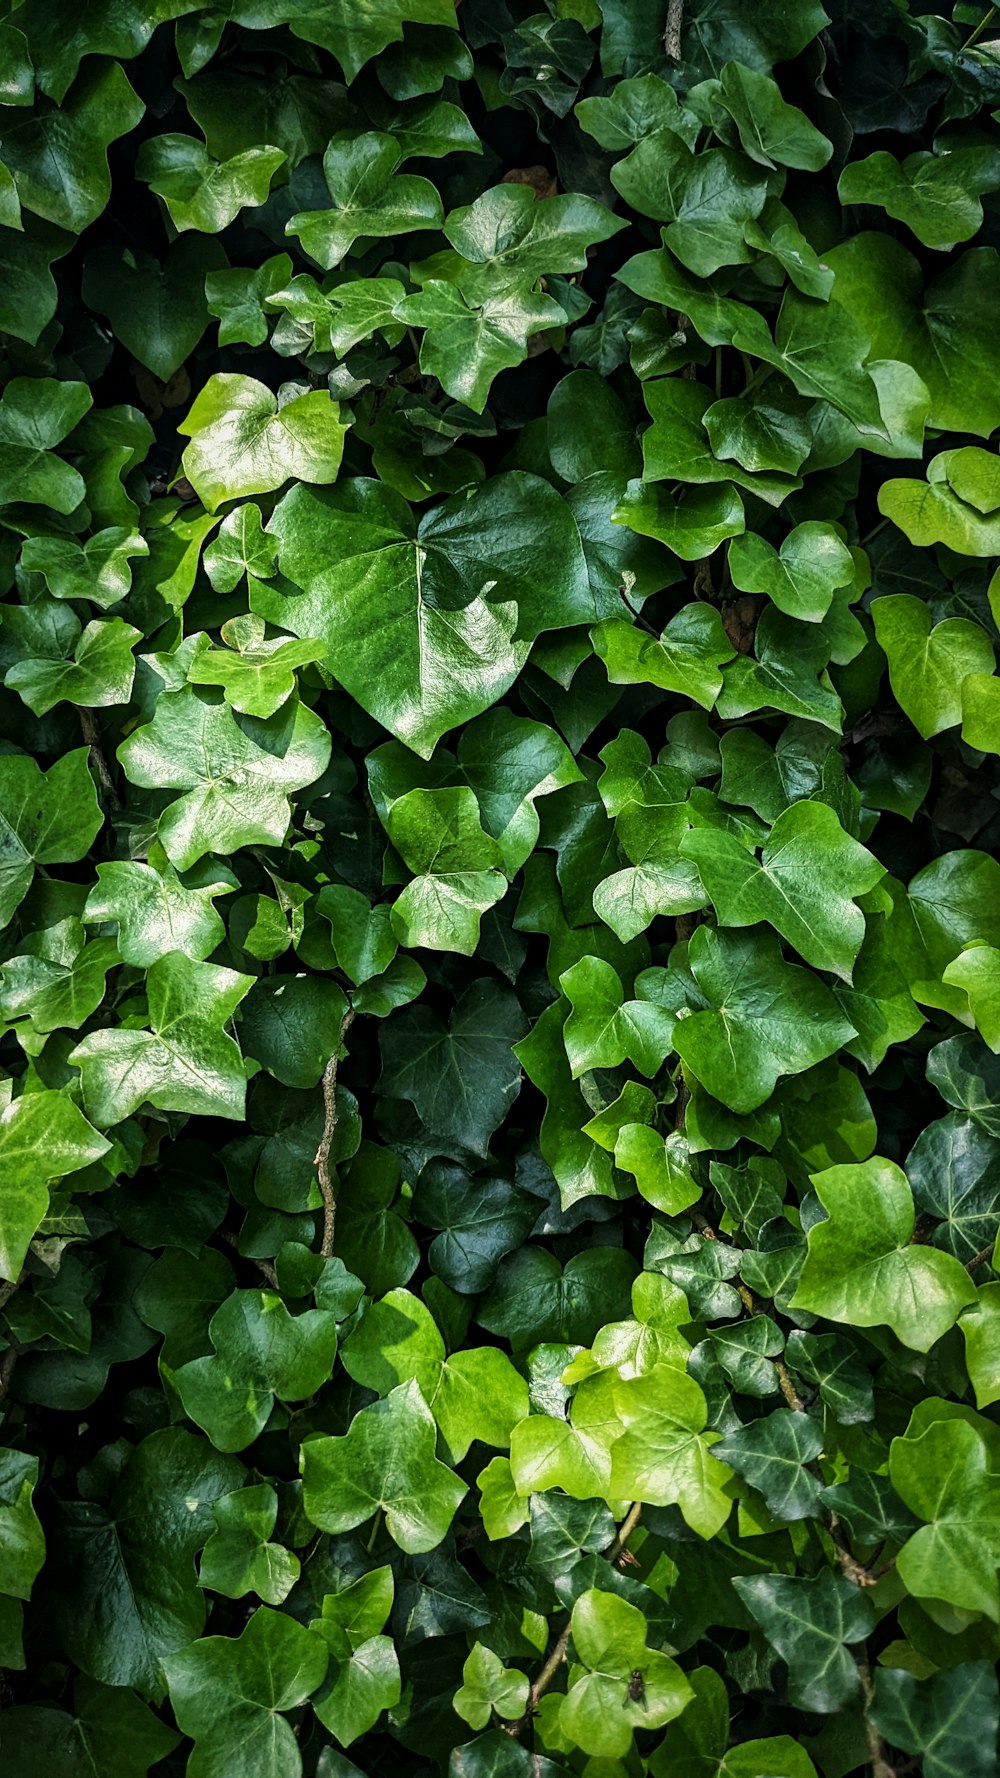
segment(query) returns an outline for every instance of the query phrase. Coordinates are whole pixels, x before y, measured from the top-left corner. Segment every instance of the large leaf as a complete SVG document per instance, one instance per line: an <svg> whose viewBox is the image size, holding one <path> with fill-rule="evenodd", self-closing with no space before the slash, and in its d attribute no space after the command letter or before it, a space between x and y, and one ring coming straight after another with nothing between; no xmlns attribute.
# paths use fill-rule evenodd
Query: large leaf
<svg viewBox="0 0 1000 1778"><path fill-rule="evenodd" d="M233 373L219 373L210 378L179 429L190 441L183 454L183 470L208 509L214 512L222 502L276 489L294 476L298 481L327 483L337 479L346 428L341 420L339 407L324 391L312 390L280 405L269 389L253 378Z"/></svg>
<svg viewBox="0 0 1000 1778"><path fill-rule="evenodd" d="M195 1749L187 1764L193 1778L287 1778L302 1771L301 1759L291 1726L283 1714L304 1703L324 1679L329 1659L323 1641L302 1625L280 1613L261 1606L238 1638L211 1637L192 1644L190 1648L169 1657L164 1665L173 1710L182 1731L195 1739Z"/></svg>
<svg viewBox="0 0 1000 1778"><path fill-rule="evenodd" d="M413 1554L433 1549L442 1541L467 1488L434 1454L436 1427L415 1379L392 1390L385 1398L356 1415L346 1436L336 1438L322 1437L306 1440L301 1452L305 1507L313 1523L335 1534L362 1524L382 1509L389 1534L401 1548Z"/></svg>
<svg viewBox="0 0 1000 1778"><path fill-rule="evenodd" d="M30 887L36 866L79 861L85 856L104 821L87 765L87 750L81 747L59 757L45 774L27 755L8 754L0 758L0 921L8 922Z"/></svg>

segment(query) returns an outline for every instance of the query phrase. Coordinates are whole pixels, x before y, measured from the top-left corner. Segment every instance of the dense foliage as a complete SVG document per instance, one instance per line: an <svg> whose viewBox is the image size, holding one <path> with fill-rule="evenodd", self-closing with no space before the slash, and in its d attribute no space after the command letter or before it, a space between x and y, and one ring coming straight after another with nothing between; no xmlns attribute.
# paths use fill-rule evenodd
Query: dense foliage
<svg viewBox="0 0 1000 1778"><path fill-rule="evenodd" d="M0 1763L6 1778L435 1778L791 1778L995 1774L1000 1634L1000 676L1000 457L1000 22L976 0L551 0L200 0L196 0L6 0L0 8L0 1021Z"/></svg>

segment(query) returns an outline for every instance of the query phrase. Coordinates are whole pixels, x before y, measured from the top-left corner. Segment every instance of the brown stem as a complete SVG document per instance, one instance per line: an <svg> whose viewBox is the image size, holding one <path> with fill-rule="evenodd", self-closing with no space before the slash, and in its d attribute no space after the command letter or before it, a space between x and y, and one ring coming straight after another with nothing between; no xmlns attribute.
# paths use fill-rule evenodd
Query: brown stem
<svg viewBox="0 0 1000 1778"><path fill-rule="evenodd" d="M92 709L80 707L78 713L82 735L90 751L91 762L96 771L108 808L112 810L120 809L121 805L109 764L104 752L101 731Z"/></svg>
<svg viewBox="0 0 1000 1778"><path fill-rule="evenodd" d="M330 1164L330 1160L337 1124L336 1088L341 1046L355 1016L354 1009L348 1009L341 1023L337 1048L327 1063L322 1080L324 1107L324 1128L314 1160L318 1182L323 1201L323 1232L320 1252L323 1259L332 1257L334 1244L336 1215L336 1194Z"/></svg>
<svg viewBox="0 0 1000 1778"><path fill-rule="evenodd" d="M639 627L644 630L659 642L659 634L656 630L633 605L624 586L619 588L619 595Z"/></svg>
<svg viewBox="0 0 1000 1778"><path fill-rule="evenodd" d="M666 23L663 36L663 48L666 56L677 63L681 60L682 48L683 0L669 0Z"/></svg>
<svg viewBox="0 0 1000 1778"><path fill-rule="evenodd" d="M786 1364L783 1358L779 1356L772 1361L774 1365L782 1395L790 1408L797 1412L806 1412L805 1405L797 1391Z"/></svg>
<svg viewBox="0 0 1000 1778"><path fill-rule="evenodd" d="M275 1270L266 1260L253 1257L240 1255L255 1264L271 1288L278 1290L278 1282ZM220 1234L223 1241L237 1252L240 1252L238 1238L228 1231L222 1230Z"/></svg>
<svg viewBox="0 0 1000 1778"><path fill-rule="evenodd" d="M501 1725L512 1738L517 1739L533 1715L541 1698L548 1688L566 1657L571 1631L571 1617L566 1622L536 1679L532 1684L524 1714L516 1722ZM629 1541L640 1521L643 1503L635 1502L623 1520L611 1544L602 1552L604 1559L613 1565L617 1563L626 1550Z"/></svg>
<svg viewBox="0 0 1000 1778"><path fill-rule="evenodd" d="M18 1349L12 1343L0 1358L0 1403L6 1398L14 1368L18 1357Z"/></svg>
<svg viewBox="0 0 1000 1778"><path fill-rule="evenodd" d="M965 1263L965 1268L971 1275L980 1265L992 1261L996 1243L993 1241Z"/></svg>
<svg viewBox="0 0 1000 1778"><path fill-rule="evenodd" d="M886 1757L886 1746L869 1714L874 1691L866 1644L862 1643L854 1652L862 1691L864 1727L872 1778L896 1778L896 1771Z"/></svg>

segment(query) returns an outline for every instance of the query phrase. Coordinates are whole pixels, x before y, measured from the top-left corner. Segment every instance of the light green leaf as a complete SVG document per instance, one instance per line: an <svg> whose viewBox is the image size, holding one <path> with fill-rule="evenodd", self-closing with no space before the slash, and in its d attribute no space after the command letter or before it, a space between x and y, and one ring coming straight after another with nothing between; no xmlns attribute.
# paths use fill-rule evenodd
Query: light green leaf
<svg viewBox="0 0 1000 1778"><path fill-rule="evenodd" d="M828 163L834 147L799 109L784 102L775 80L733 60L722 69L719 83L718 102L732 118L738 130L742 147L751 160L767 169L777 164L816 173Z"/></svg>
<svg viewBox="0 0 1000 1778"><path fill-rule="evenodd" d="M977 1030L994 1053L1000 1053L1000 949L985 944L974 946L962 952L943 972L943 981L965 991Z"/></svg>
<svg viewBox="0 0 1000 1778"><path fill-rule="evenodd" d="M768 595L776 606L790 617L818 624L827 614L837 588L853 585L855 574L854 558L832 526L820 521L807 521L790 532L777 551L755 532L733 539L727 556L734 585L746 592Z"/></svg>
<svg viewBox="0 0 1000 1778"><path fill-rule="evenodd" d="M337 479L347 427L341 420L339 406L323 389L293 396L282 405L266 386L250 377L228 372L211 376L177 431L191 440L183 452L183 471L209 511L215 512L223 502L280 488L288 480L327 483Z"/></svg>
<svg viewBox="0 0 1000 1778"><path fill-rule="evenodd" d="M76 1046L71 1058L81 1071L84 1101L91 1118L106 1127L122 1120L147 1101L163 1109L240 1119L244 1113L246 1080L240 1048L224 1027L256 978L191 959L179 952L170 952L151 963L147 975L149 1030L122 1027L97 1029Z"/></svg>
<svg viewBox="0 0 1000 1778"><path fill-rule="evenodd" d="M721 664L731 659L734 651L716 609L703 601L694 601L671 618L659 638L621 618L607 618L593 628L590 635L596 653L604 662L611 684L652 684L663 690L681 693L706 709L711 709L722 687Z"/></svg>
<svg viewBox="0 0 1000 1778"><path fill-rule="evenodd" d="M1000 1491L998 1477L996 1429L991 1422L956 1404L925 1399L917 1410L905 1435L892 1441L888 1468L893 1487L903 1503L925 1523L906 1541L897 1559L898 1573L909 1591L917 1597L941 1600L964 1611L983 1613L994 1622L1000 1621L1000 1587L996 1578L1000 1560Z"/></svg>
<svg viewBox="0 0 1000 1778"><path fill-rule="evenodd" d="M32 1587L45 1560L45 1537L32 1502L33 1491L38 1481L39 1457L5 1448L0 1456L0 1594L22 1600L30 1599Z"/></svg>
<svg viewBox="0 0 1000 1778"><path fill-rule="evenodd" d="M149 556L149 545L141 535L125 526L111 526L95 533L82 544L69 537L39 536L26 539L21 552L21 565L27 571L41 573L52 595L60 599L87 599L102 609L107 609L126 596L132 584L131 558Z"/></svg>
<svg viewBox="0 0 1000 1778"><path fill-rule="evenodd" d="M222 687L226 703L241 713L264 719L272 717L296 689L296 668L322 658L324 651L320 642L301 642L281 637L266 639L264 621L247 616L231 620L222 626L222 637L229 647L204 649L195 654L188 669L188 682L197 685L217 685Z"/></svg>
<svg viewBox="0 0 1000 1778"><path fill-rule="evenodd" d="M627 224L593 199L575 192L563 194L538 203L531 187L514 183L497 185L482 193L471 205L449 212L443 227L447 240L470 265L460 273L462 292L473 305L533 284L540 278L583 271L589 248L620 232Z"/></svg>
<svg viewBox="0 0 1000 1778"><path fill-rule="evenodd" d="M634 1604L594 1587L581 1594L574 1605L571 1622L572 1643L578 1666L571 1667L569 1688L559 1707L559 1729L588 1754L611 1759L629 1753L635 1731L659 1727L681 1715L694 1694L686 1677L671 1657L647 1646L647 1624L642 1612Z"/></svg>
<svg viewBox="0 0 1000 1778"><path fill-rule="evenodd" d="M106 620L95 619L82 628L74 618L68 636L48 638L39 633L24 639L22 656L7 672L4 684L17 691L34 716L42 716L63 701L90 709L129 703L136 666L132 651L142 632L118 617ZM71 659L65 659L65 647L73 648ZM64 607L56 605L56 611L70 615Z"/></svg>
<svg viewBox="0 0 1000 1778"><path fill-rule="evenodd" d="M922 547L941 542L961 555L991 556L1000 551L1000 460L975 445L939 453L928 465L926 483L908 479L887 481L879 490L879 509L909 536L910 541Z"/></svg>
<svg viewBox="0 0 1000 1778"><path fill-rule="evenodd" d="M1000 189L1000 157L993 148L985 146L909 154L902 162L883 150L846 167L839 180L838 191L842 204L876 204L890 216L905 223L925 246L946 251L976 235L983 222L982 194Z"/></svg>
<svg viewBox="0 0 1000 1778"><path fill-rule="evenodd" d="M564 1027L564 1040L574 1079L595 1068L612 1068L628 1058L647 1079L656 1075L672 1046L673 1015L651 1001L640 998L626 1001L618 975L605 960L586 956L560 977L560 987L573 1008Z"/></svg>
<svg viewBox="0 0 1000 1778"><path fill-rule="evenodd" d="M910 594L892 594L874 601L871 608L877 638L888 659L890 682L897 700L924 739L956 725L962 720L962 686L968 675L993 674L994 649L984 629L966 618L947 618L935 625L924 601Z"/></svg>
<svg viewBox="0 0 1000 1778"><path fill-rule="evenodd" d="M523 1673L505 1668L499 1657L489 1648L477 1641L463 1666L463 1683L452 1699L453 1709L473 1729L484 1729L490 1721L493 1712L510 1722L524 1714L531 1683Z"/></svg>
<svg viewBox="0 0 1000 1778"><path fill-rule="evenodd" d="M481 915L504 895L508 882L496 867L501 861L500 846L482 829L476 800L471 789L415 790L395 800L388 813L388 834L407 867L416 874L392 906L392 928L401 945L473 955L479 944Z"/></svg>
<svg viewBox="0 0 1000 1778"><path fill-rule="evenodd" d="M265 202L273 175L287 159L283 151L270 145L257 145L222 163L213 160L204 145L191 135L169 134L151 137L140 148L135 167L136 176L163 199L177 233L192 229L208 234L218 234L230 224L245 206L257 207Z"/></svg>
<svg viewBox="0 0 1000 1778"><path fill-rule="evenodd" d="M641 1500L656 1507L677 1503L688 1525L703 1539L715 1537L727 1520L732 1502L725 1488L733 1473L713 1455L710 1447L718 1435L705 1431L709 1411L702 1391L694 1379L672 1364L658 1364L646 1375L617 1383L614 1400L625 1429L612 1448L611 1493L619 1498Z"/></svg>
<svg viewBox="0 0 1000 1778"><path fill-rule="evenodd" d="M393 1389L386 1398L356 1413L346 1436L308 1438L301 1449L305 1510L315 1526L336 1535L362 1524L382 1509L387 1529L399 1547L413 1555L433 1549L443 1540L467 1488L434 1454L437 1427L415 1380Z"/></svg>
<svg viewBox="0 0 1000 1778"><path fill-rule="evenodd" d="M199 1586L238 1599L253 1591L267 1605L281 1605L300 1575L298 1556L269 1540L277 1522L278 1498L274 1489L265 1483L222 1496L212 1507L216 1528L203 1549L199 1571Z"/></svg>
<svg viewBox="0 0 1000 1778"><path fill-rule="evenodd" d="M813 1185L828 1216L807 1230L807 1249L793 1303L828 1318L862 1327L889 1325L907 1347L924 1353L954 1324L963 1308L975 1300L975 1290L963 1266L950 1254L912 1242L915 1214L911 1191L904 1174L896 1164L876 1156L862 1163L834 1167L813 1176Z"/></svg>
<svg viewBox="0 0 1000 1778"><path fill-rule="evenodd" d="M169 859L179 870L186 870L209 852L227 853L248 844L281 844L290 821L289 794L315 781L329 761L331 739L321 719L296 699L287 701L267 722L247 716L239 722L228 705L203 702L192 688L161 693L151 723L134 731L120 746L117 753L128 780L143 787L177 789L187 793L170 803L159 819L158 834Z"/></svg>
<svg viewBox="0 0 1000 1778"><path fill-rule="evenodd" d="M833 810L825 803L808 800L794 803L778 816L762 849L760 862L739 835L722 829L697 827L681 836L680 852L695 862L723 926L743 928L765 919L814 967L829 970L847 982L865 934L865 920L854 899L870 891L886 872L883 865L845 832Z"/></svg>
<svg viewBox="0 0 1000 1778"><path fill-rule="evenodd" d="M457 284L429 278L420 291L397 302L391 313L405 324L425 329L419 352L420 367L425 376L437 378L447 393L479 414L483 412L493 379L502 371L526 360L532 335L564 325L568 318L557 302L543 292L515 288L472 305Z"/></svg>
<svg viewBox="0 0 1000 1778"><path fill-rule="evenodd" d="M722 542L746 529L743 504L734 488L727 482L719 488L688 487L676 496L657 483L630 480L624 495L612 513L612 522L664 543L683 561L696 561L708 555Z"/></svg>
<svg viewBox="0 0 1000 1778"><path fill-rule="evenodd" d="M60 756L45 774L27 754L0 755L0 922L7 924L30 887L36 866L76 862L84 858L104 821L88 766L88 749L78 748Z"/></svg>
<svg viewBox="0 0 1000 1778"><path fill-rule="evenodd" d="M1000 1400L1000 1283L993 1282L980 1287L975 1303L963 1311L959 1324L965 1343L965 1360L978 1408L983 1409Z"/></svg>
<svg viewBox="0 0 1000 1778"><path fill-rule="evenodd" d="M189 874L194 880L186 884L161 854L161 870L134 860L97 865L97 882L89 892L82 916L89 923L117 923L117 948L124 961L145 968L169 951L179 951L199 961L207 958L225 936L225 924L213 904L217 895L231 893L238 884L225 866L209 864Z"/></svg>
<svg viewBox="0 0 1000 1778"><path fill-rule="evenodd" d="M762 211L767 190L763 176L740 155L718 147L696 154L668 128L643 138L629 155L611 169L611 181L626 201L641 214L670 225L664 230L664 242L682 263L698 277L708 277L722 267L747 263L751 255L743 240L743 225Z"/></svg>

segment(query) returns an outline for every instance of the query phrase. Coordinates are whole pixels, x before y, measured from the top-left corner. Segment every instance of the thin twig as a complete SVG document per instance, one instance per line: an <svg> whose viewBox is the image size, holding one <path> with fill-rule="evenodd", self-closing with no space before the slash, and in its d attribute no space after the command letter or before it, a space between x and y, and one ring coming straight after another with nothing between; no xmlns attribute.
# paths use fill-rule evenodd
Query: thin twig
<svg viewBox="0 0 1000 1778"><path fill-rule="evenodd" d="M971 1274L982 1264L992 1261L996 1243L993 1241L965 1263L965 1269Z"/></svg>
<svg viewBox="0 0 1000 1778"><path fill-rule="evenodd" d="M624 586L618 588L620 597L632 615L638 625L659 642L659 634L633 605Z"/></svg>
<svg viewBox="0 0 1000 1778"><path fill-rule="evenodd" d="M799 1395L783 1358L779 1356L772 1360L783 1397L790 1408L797 1412L806 1412L806 1406Z"/></svg>
<svg viewBox="0 0 1000 1778"><path fill-rule="evenodd" d="M870 1765L874 1778L896 1778L895 1770L886 1757L886 1746L869 1714L874 1691L866 1644L862 1644L854 1651L863 1699L863 1718Z"/></svg>
<svg viewBox="0 0 1000 1778"><path fill-rule="evenodd" d="M27 1271L22 1269L16 1279L0 1284L0 1311L6 1308L7 1304L25 1282L27 1278Z"/></svg>
<svg viewBox="0 0 1000 1778"><path fill-rule="evenodd" d="M12 1343L0 1358L0 1403L6 1398L14 1368L18 1357L18 1348Z"/></svg>
<svg viewBox="0 0 1000 1778"><path fill-rule="evenodd" d="M97 773L107 805L112 810L120 809L121 805L109 764L104 752L100 728L92 709L79 706L78 713L82 735L90 751L90 759Z"/></svg>
<svg viewBox="0 0 1000 1778"><path fill-rule="evenodd" d="M341 1046L355 1016L352 1007L345 1014L341 1023L337 1047L327 1064L322 1079L324 1107L324 1128L314 1160L318 1182L323 1201L323 1232L320 1253L323 1258L333 1257L336 1216L336 1194L330 1164L330 1160L337 1124L336 1086Z"/></svg>
<svg viewBox="0 0 1000 1778"><path fill-rule="evenodd" d="M682 48L683 0L669 0L666 22L663 37L663 48L666 56L677 63L681 60Z"/></svg>
<svg viewBox="0 0 1000 1778"><path fill-rule="evenodd" d="M255 1264L272 1289L278 1290L278 1282L276 1272L268 1261L252 1256L240 1254ZM238 1238L230 1232L225 1230L220 1231L221 1237L231 1248L240 1253Z"/></svg>
<svg viewBox="0 0 1000 1778"><path fill-rule="evenodd" d="M543 1666L531 1687L525 1711L517 1721L500 1725L513 1739L518 1738L536 1710L539 1702L566 1658L571 1632L571 1618L568 1618ZM641 1517L642 1502L634 1502L623 1520L611 1544L602 1553L605 1559L614 1566L624 1553Z"/></svg>

